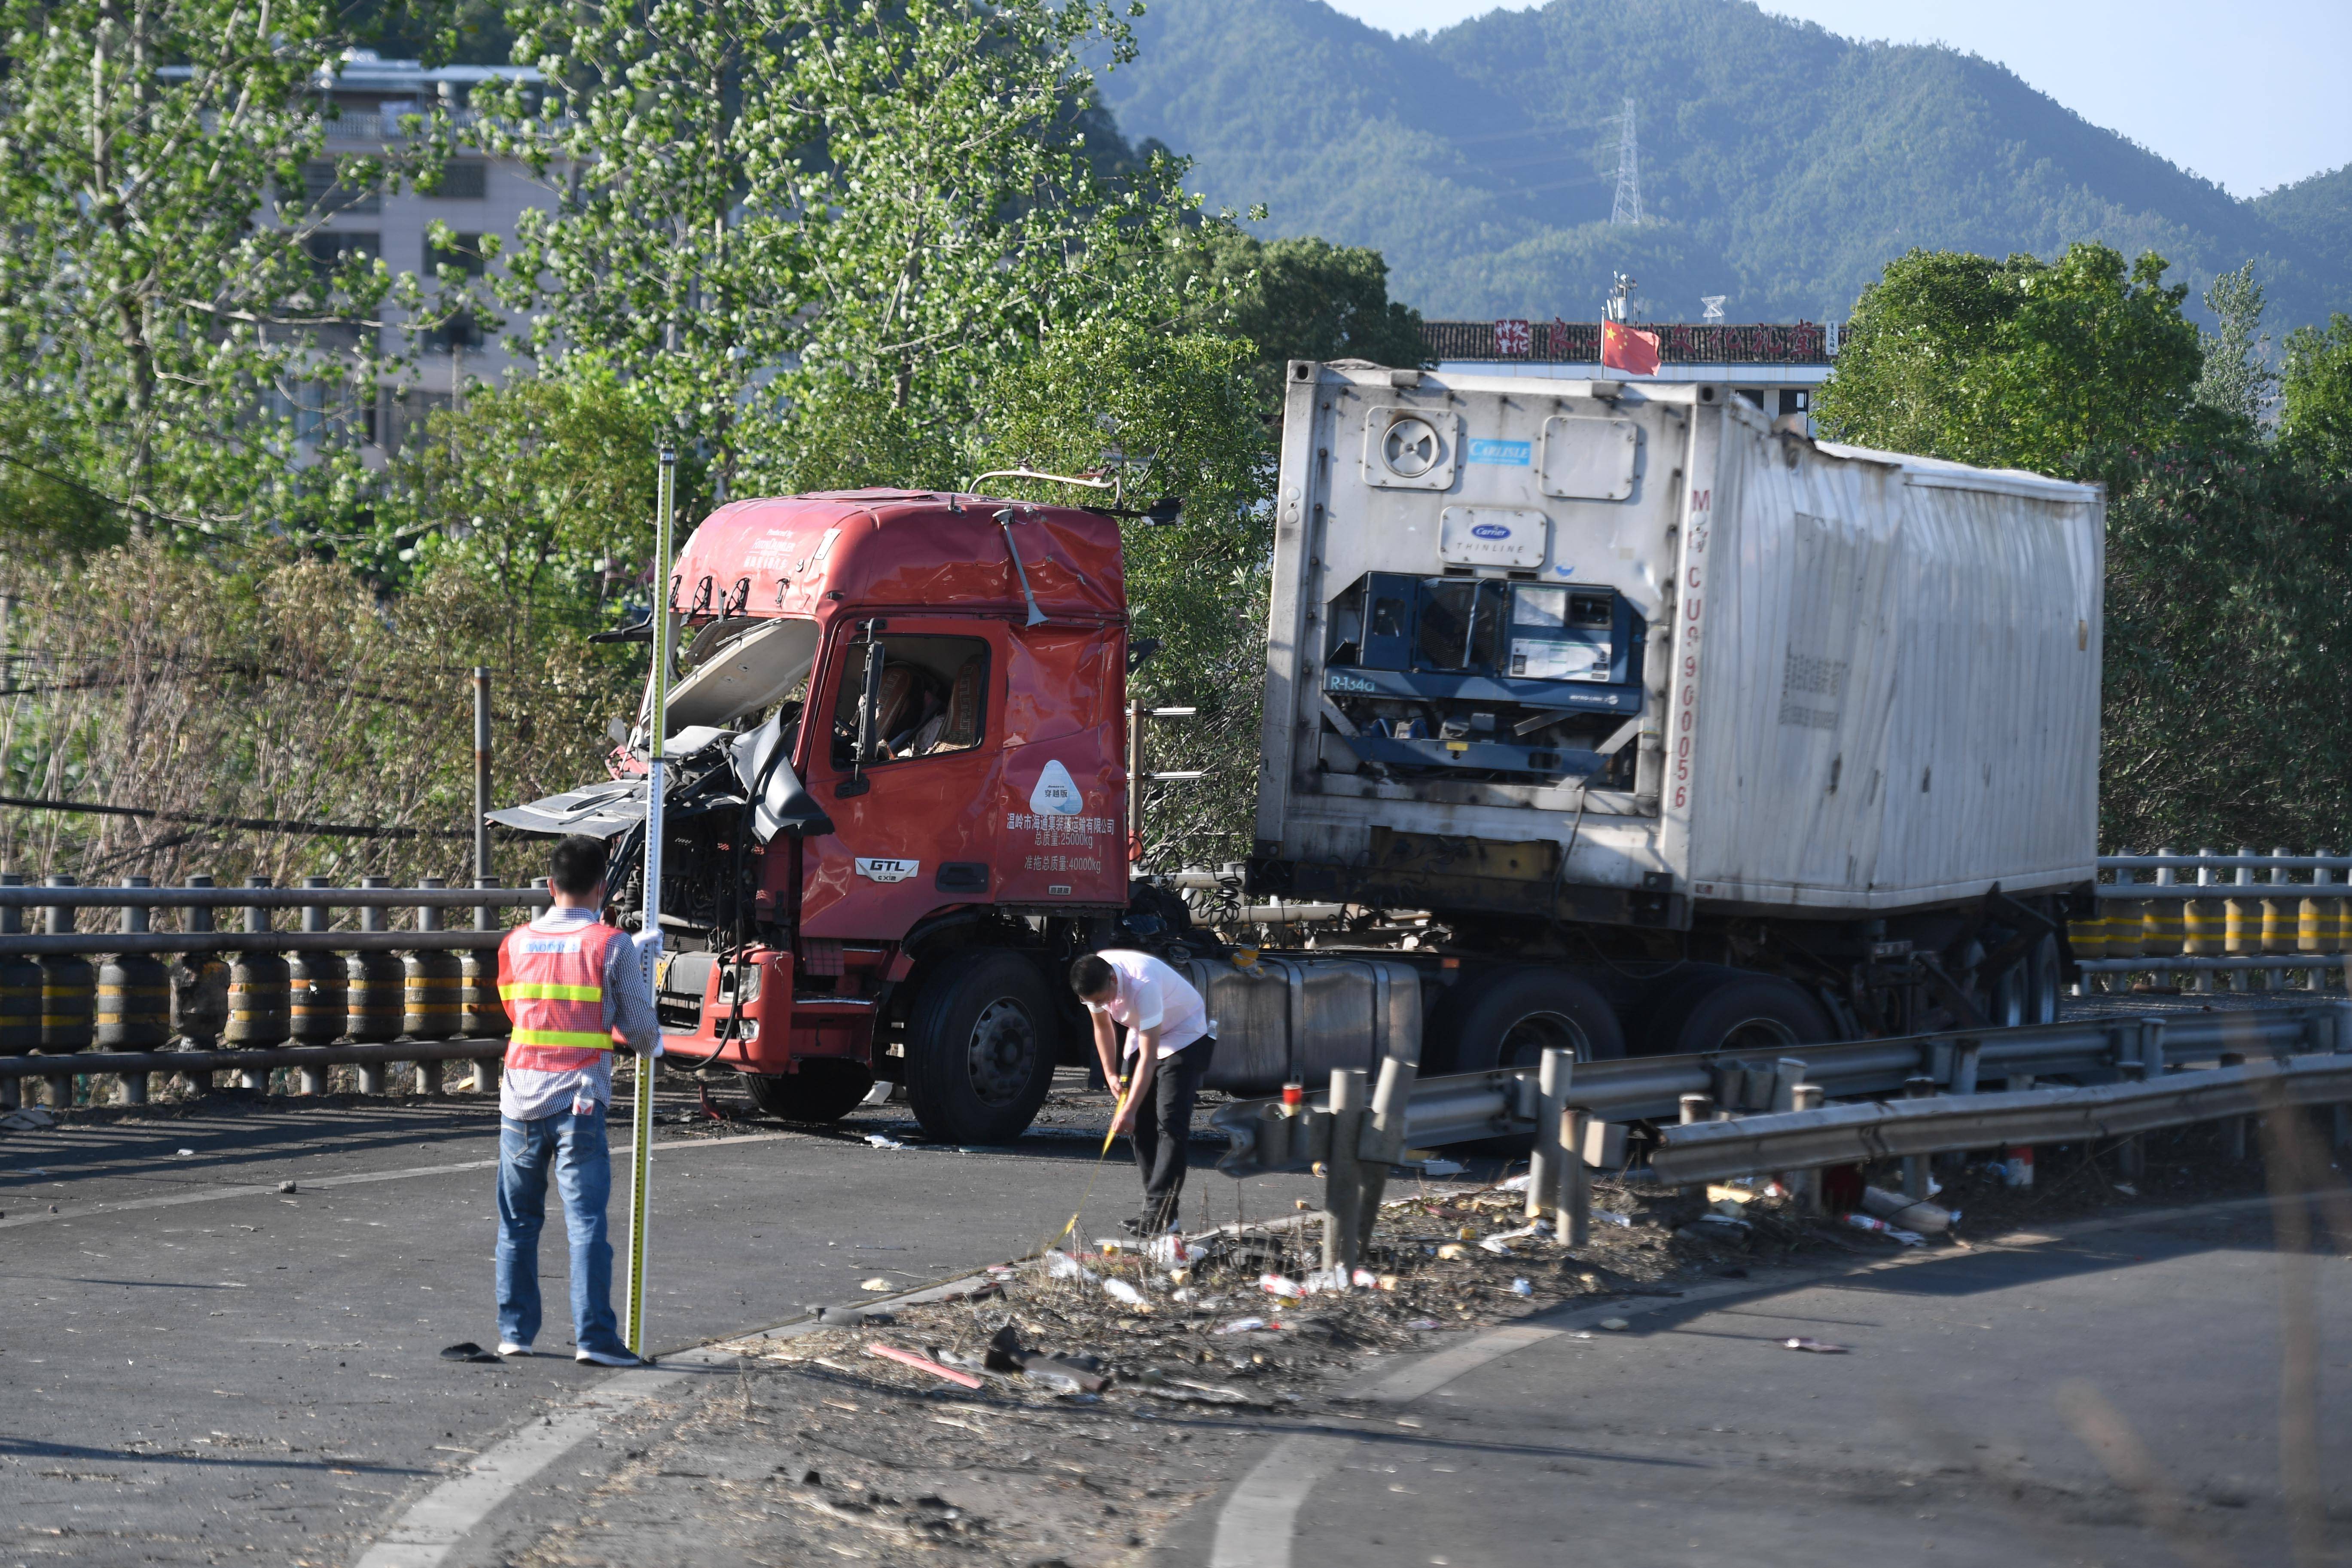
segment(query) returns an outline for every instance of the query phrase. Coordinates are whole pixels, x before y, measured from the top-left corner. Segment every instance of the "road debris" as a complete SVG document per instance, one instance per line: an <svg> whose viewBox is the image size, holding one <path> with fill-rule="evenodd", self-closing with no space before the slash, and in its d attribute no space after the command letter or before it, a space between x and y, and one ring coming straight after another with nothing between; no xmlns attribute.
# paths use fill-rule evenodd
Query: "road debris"
<svg viewBox="0 0 2352 1568"><path fill-rule="evenodd" d="M1622 1317L1610 1317L1599 1321L1598 1327L1605 1331L1620 1332L1628 1331L1631 1325L1629 1321Z"/></svg>
<svg viewBox="0 0 2352 1568"><path fill-rule="evenodd" d="M966 1388L977 1391L984 1385L980 1378L899 1347L877 1341L869 1342L865 1348L866 1354L887 1359Z"/></svg>
<svg viewBox="0 0 2352 1568"><path fill-rule="evenodd" d="M444 1347L438 1353L440 1359L453 1362L502 1363L502 1359L497 1352L487 1350L477 1342L467 1341Z"/></svg>
<svg viewBox="0 0 2352 1568"><path fill-rule="evenodd" d="M898 1150L906 1148L906 1144L901 1141L878 1132L866 1134L866 1142L876 1148L888 1150Z"/></svg>
<svg viewBox="0 0 2352 1568"><path fill-rule="evenodd" d="M861 1281L859 1288L869 1292L887 1292L897 1289L891 1280L883 1277L876 1276Z"/></svg>
<svg viewBox="0 0 2352 1568"><path fill-rule="evenodd" d="M1914 1200L1903 1194L1874 1186L1865 1186L1863 1196L1863 1207L1869 1215L1885 1219L1906 1230L1925 1234L1936 1234L1948 1231L1958 1216L1955 1211L1924 1200Z"/></svg>
<svg viewBox="0 0 2352 1568"><path fill-rule="evenodd" d="M36 1131L47 1129L58 1125L58 1119L46 1108L35 1106L16 1110L0 1116L0 1129L10 1131ZM184 1154L190 1151L182 1150Z"/></svg>
<svg viewBox="0 0 2352 1568"><path fill-rule="evenodd" d="M1820 1341L1808 1337L1798 1336L1789 1338L1782 1342L1785 1349L1822 1354L1850 1354L1848 1347Z"/></svg>

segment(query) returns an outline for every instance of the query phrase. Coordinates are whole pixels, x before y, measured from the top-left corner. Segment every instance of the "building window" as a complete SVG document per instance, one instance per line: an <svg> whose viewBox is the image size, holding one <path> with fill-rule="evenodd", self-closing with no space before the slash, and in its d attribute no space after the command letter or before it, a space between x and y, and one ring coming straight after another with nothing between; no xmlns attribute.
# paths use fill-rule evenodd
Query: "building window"
<svg viewBox="0 0 2352 1568"><path fill-rule="evenodd" d="M323 283L352 261L372 262L381 257L380 234L365 232L345 233L320 231L304 237L304 248L314 275Z"/></svg>
<svg viewBox="0 0 2352 1568"><path fill-rule="evenodd" d="M1809 413L1809 392L1804 389L1784 389L1780 393L1779 412L1783 415Z"/></svg>
<svg viewBox="0 0 2352 1568"><path fill-rule="evenodd" d="M456 160L444 164L439 184L428 190L421 190L421 194L433 198L446 200L486 200L488 163L480 160Z"/></svg>
<svg viewBox="0 0 2352 1568"><path fill-rule="evenodd" d="M426 255L427 270L436 275L443 265L452 268L467 277L478 278L484 276L487 263L482 248L482 235L478 233L455 233L453 237L454 246L447 247L428 244Z"/></svg>
<svg viewBox="0 0 2352 1568"><path fill-rule="evenodd" d="M341 437L372 443L377 439L379 421L375 395L358 398L350 384L303 380L283 388L273 386L262 400L265 415L275 419L290 419L297 440L314 443Z"/></svg>
<svg viewBox="0 0 2352 1568"><path fill-rule="evenodd" d="M429 352L449 353L455 350L478 349L485 340L481 325L469 310L456 311L446 322L428 330L425 335L425 347Z"/></svg>
<svg viewBox="0 0 2352 1568"><path fill-rule="evenodd" d="M381 186L354 187L339 182L336 163L331 161L310 161L302 165L307 204L312 210L330 215L343 213L373 215L382 212Z"/></svg>
<svg viewBox="0 0 2352 1568"><path fill-rule="evenodd" d="M453 405L450 394L411 390L396 392L387 390L383 396L384 408L382 424L384 450L390 455L422 443L427 433L429 419L436 412L446 412Z"/></svg>

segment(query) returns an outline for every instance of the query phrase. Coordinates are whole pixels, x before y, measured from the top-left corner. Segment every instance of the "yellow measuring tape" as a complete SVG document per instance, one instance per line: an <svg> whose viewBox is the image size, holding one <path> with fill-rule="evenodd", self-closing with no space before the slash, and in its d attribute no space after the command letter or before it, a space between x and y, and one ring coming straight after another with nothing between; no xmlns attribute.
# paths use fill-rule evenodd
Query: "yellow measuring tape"
<svg viewBox="0 0 2352 1568"><path fill-rule="evenodd" d="M1112 1130L1108 1131L1077 1207L1059 1233L1038 1249L1040 1253L1058 1247L1072 1235L1090 1198L1094 1185L1102 1170L1116 1137L1117 1107L1115 1102ZM1127 1081L1123 1077L1118 1087L1116 1099L1124 1099Z"/></svg>

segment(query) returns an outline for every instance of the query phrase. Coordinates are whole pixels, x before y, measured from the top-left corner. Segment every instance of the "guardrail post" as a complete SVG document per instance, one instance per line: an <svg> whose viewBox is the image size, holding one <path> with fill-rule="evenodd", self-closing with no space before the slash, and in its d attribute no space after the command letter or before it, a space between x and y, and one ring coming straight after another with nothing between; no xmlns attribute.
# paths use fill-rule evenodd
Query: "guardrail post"
<svg viewBox="0 0 2352 1568"><path fill-rule="evenodd" d="M397 960L386 954L362 952L353 952L347 962L348 1030L355 1041L373 1043L390 1040L397 1032L403 973ZM387 1093L387 1067L381 1062L362 1064L358 1068L359 1091L369 1096ZM379 932L390 930L386 910L380 906L369 905L360 908L362 931ZM365 889L390 886L389 877L363 875L361 885Z"/></svg>
<svg viewBox="0 0 2352 1568"><path fill-rule="evenodd" d="M96 970L83 957L74 953L43 954L37 961L42 972L40 1019L41 1049L44 1054L71 1054L89 1047L93 1038ZM75 906L62 904L45 906L45 924L47 935L72 934L75 927ZM76 1076L69 1072L45 1078L49 1104L61 1108L72 1107ZM45 879L47 887L68 888L78 885L71 876L51 876Z"/></svg>
<svg viewBox="0 0 2352 1568"><path fill-rule="evenodd" d="M2143 927L2146 952L2176 954L2185 951L2187 905L2170 899L2159 898L2143 903ZM2168 864L2156 868L2155 886L2168 888L2177 884L2177 868ZM2154 969L2154 984L2178 984L2180 970ZM2175 853L2171 846L2161 846L2157 852L2159 858L2169 858Z"/></svg>
<svg viewBox="0 0 2352 1568"><path fill-rule="evenodd" d="M1818 1217L1825 1213L1822 1173L1818 1168L1788 1173L1788 1183L1799 1212L1806 1216ZM1822 1086L1808 1083L1791 1085L1790 1109L1794 1110L1819 1110L1824 1104L1825 1091Z"/></svg>
<svg viewBox="0 0 2352 1568"><path fill-rule="evenodd" d="M2294 920L2284 897L2268 899L2262 901L2261 952L2266 956L2283 956L2294 952ZM2265 970L2262 980L2263 989L2282 990L2290 988L2294 973L2290 969ZM2288 872L2283 865L2273 864L2268 879L2274 888L2284 889L2288 883ZM2290 853L2285 847L2275 847L2272 854L2274 861L2284 859Z"/></svg>
<svg viewBox="0 0 2352 1568"><path fill-rule="evenodd" d="M2223 1128L2230 1159L2242 1164L2247 1159L2247 1138L2249 1119L2242 1117L2225 1118ZM2247 1060L2242 1053L2223 1052L2218 1056L2218 1066L2224 1068L2242 1066Z"/></svg>
<svg viewBox="0 0 2352 1568"><path fill-rule="evenodd" d="M1686 1126L1708 1121L1711 1117L1713 1102L1707 1095L1686 1092L1679 1098L1680 1123ZM1703 1197L1706 1189L1706 1183L1684 1184L1678 1190L1685 1197Z"/></svg>
<svg viewBox="0 0 2352 1568"><path fill-rule="evenodd" d="M1806 1063L1800 1059L1783 1057L1778 1060L1770 1108L1776 1111L1794 1109L1793 1092L1797 1085L1804 1081L1809 1069Z"/></svg>
<svg viewBox="0 0 2352 1568"><path fill-rule="evenodd" d="M1331 1074L1328 1094L1332 1120L1330 1146L1326 1162L1326 1205L1322 1268L1353 1269L1358 1261L1358 1244L1362 1215L1362 1187L1358 1152L1363 1126L1366 1097L1366 1074L1362 1068L1339 1068Z"/></svg>
<svg viewBox="0 0 2352 1568"><path fill-rule="evenodd" d="M2225 904L2224 952L2232 956L2250 956L2259 951L2262 919L2253 901L2242 895ZM2228 976L2231 990L2243 993L2251 989L2252 973L2243 969L2231 971ZM2241 864L2235 870L2234 882L2240 889L2250 888L2255 883L2252 867ZM2242 859L2252 858L2252 847L2241 845L2237 853Z"/></svg>
<svg viewBox="0 0 2352 1568"><path fill-rule="evenodd" d="M2215 939L2213 911L2210 900L2190 900L2184 911L2184 952L2210 957L2221 946ZM2214 988L2212 969L2200 968L2193 972L2190 988L2200 994L2210 994ZM2209 864L2200 863L2197 868L2197 886L2206 889L2214 885L2214 868ZM2215 852L2209 847L2200 847L2198 852L2200 861L2210 858Z"/></svg>
<svg viewBox="0 0 2352 1568"><path fill-rule="evenodd" d="M15 1056L31 1053L38 1044L40 974L37 966L29 959L0 956L0 1056ZM0 1080L0 1110L18 1110L20 1079L12 1077ZM16 907L0 908L0 935L22 935L22 911ZM0 871L0 887L22 886L22 873Z"/></svg>
<svg viewBox="0 0 2352 1568"><path fill-rule="evenodd" d="M1903 1184L1905 1194L1915 1201L1925 1201L1931 1195L1929 1188L1929 1158L1925 1155L1906 1155L1903 1161ZM1905 1082L1904 1092L1906 1099L1933 1098L1939 1089L1934 1077L1923 1074L1911 1076Z"/></svg>
<svg viewBox="0 0 2352 1568"><path fill-rule="evenodd" d="M1542 1053L1538 1073L1538 1103L1524 1214L1530 1223L1559 1206L1559 1190L1568 1163L1578 1157L1576 1148L1560 1144L1561 1116L1576 1063L1573 1050L1549 1047Z"/></svg>
<svg viewBox="0 0 2352 1568"><path fill-rule="evenodd" d="M2140 1021L2137 1060L2123 1065L2143 1083L2157 1083L2166 1073L2165 1022L2160 1017L2148 1017ZM2118 1144L2118 1169L2126 1179L2137 1182L2146 1173L2146 1146L2144 1134L2130 1134Z"/></svg>
<svg viewBox="0 0 2352 1568"><path fill-rule="evenodd" d="M1360 1259L1370 1244L1390 1167L1402 1155L1406 1143L1412 1090L1417 1073L1417 1061L1391 1055L1383 1059L1359 1149L1362 1191L1358 1236L1358 1256Z"/></svg>
<svg viewBox="0 0 2352 1568"><path fill-rule="evenodd" d="M404 966L404 1032L417 1039L440 1038L457 1031L460 966L454 954L421 946L409 955ZM421 1095L439 1094L443 1088L443 1064L438 1060L420 1060L415 1063L415 1091ZM419 905L416 910L416 929L421 935L441 930L441 910L436 905ZM420 877L419 887L437 888L446 885L441 877Z"/></svg>
<svg viewBox="0 0 2352 1568"><path fill-rule="evenodd" d="M1594 1121L1587 1110L1570 1104L1560 1110L1557 1137L1565 1152L1555 1225L1559 1238L1570 1249L1580 1249L1590 1245L1592 1184L1582 1155Z"/></svg>

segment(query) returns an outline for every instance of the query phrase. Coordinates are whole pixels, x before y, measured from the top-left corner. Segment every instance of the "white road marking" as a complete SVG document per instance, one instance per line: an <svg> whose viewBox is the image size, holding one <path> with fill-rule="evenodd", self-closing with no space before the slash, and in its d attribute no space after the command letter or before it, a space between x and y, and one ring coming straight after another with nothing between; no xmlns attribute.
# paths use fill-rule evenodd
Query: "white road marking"
<svg viewBox="0 0 2352 1568"><path fill-rule="evenodd" d="M201 1191L113 1203L100 1203L64 1213L36 1213L0 1219L0 1229L47 1222L247 1197L278 1195L275 1181L267 1184L209 1188ZM496 1168L498 1161L494 1158L379 1172L299 1178L298 1185L304 1192ZM732 1147L805 1137L798 1132L772 1132L719 1139L690 1139L662 1142L660 1150L665 1155L690 1149ZM633 1144L614 1144L610 1152L616 1159L628 1155Z"/></svg>

